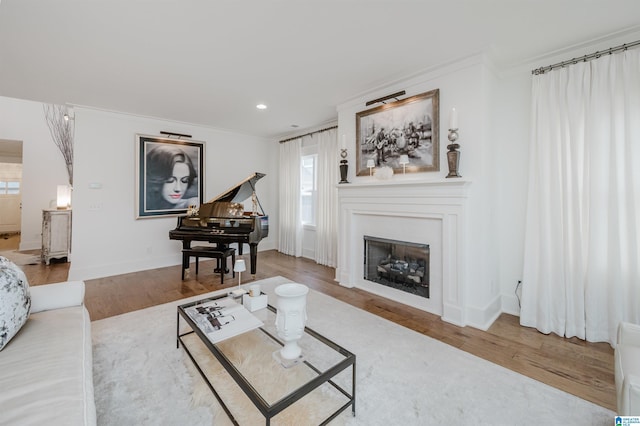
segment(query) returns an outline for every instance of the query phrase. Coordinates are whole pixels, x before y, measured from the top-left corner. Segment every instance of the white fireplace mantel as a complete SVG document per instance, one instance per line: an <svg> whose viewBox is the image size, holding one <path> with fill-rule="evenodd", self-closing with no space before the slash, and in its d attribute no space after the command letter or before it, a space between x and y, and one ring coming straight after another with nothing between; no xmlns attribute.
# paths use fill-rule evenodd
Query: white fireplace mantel
<svg viewBox="0 0 640 426"><path fill-rule="evenodd" d="M454 192L459 190L466 194L466 189L471 181L457 178L425 179L408 179L404 180L398 179L380 180L373 178L370 180L360 180L353 183L337 184L339 192L343 190L348 191L352 190L354 191L370 189L381 190L390 190L395 191L408 189L420 192L422 194L432 191L445 192ZM460 195L465 196L461 193Z"/></svg>
<svg viewBox="0 0 640 426"><path fill-rule="evenodd" d="M466 206L470 181L458 179L416 180L391 179L387 181L377 180L363 180L358 183L338 184L339 211L338 264L336 278L342 286L359 288L441 316L446 321L462 326L466 325L464 304L465 286L465 270ZM379 237L431 244L431 295L428 299L364 280L363 276L363 235L372 233Z"/></svg>

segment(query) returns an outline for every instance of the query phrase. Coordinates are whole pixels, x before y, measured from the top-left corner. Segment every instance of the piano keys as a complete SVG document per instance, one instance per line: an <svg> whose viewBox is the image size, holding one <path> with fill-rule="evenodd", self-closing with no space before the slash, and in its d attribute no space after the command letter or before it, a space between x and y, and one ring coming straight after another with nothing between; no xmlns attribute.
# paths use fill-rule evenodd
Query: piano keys
<svg viewBox="0 0 640 426"><path fill-rule="evenodd" d="M255 192L255 183L266 175L262 173L254 173L243 181L199 207L196 214L178 216L177 227L169 232L169 238L173 240L181 240L183 244L183 249L190 249L192 241L204 241L224 246L237 242L239 254L242 255L243 244L248 244L250 248L250 271L253 276L256 272L257 256L257 246L260 241L268 236L268 217L264 212ZM252 201L252 212L245 212L242 202L251 197Z"/></svg>

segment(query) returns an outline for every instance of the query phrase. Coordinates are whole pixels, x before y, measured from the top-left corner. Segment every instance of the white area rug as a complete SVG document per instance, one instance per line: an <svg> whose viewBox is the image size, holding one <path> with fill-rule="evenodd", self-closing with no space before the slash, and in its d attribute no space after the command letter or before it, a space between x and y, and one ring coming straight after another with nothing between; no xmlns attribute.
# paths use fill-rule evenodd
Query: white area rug
<svg viewBox="0 0 640 426"><path fill-rule="evenodd" d="M342 425L430 425L443 424L486 425L611 425L615 414L601 407L516 373L317 292L310 291L308 299L308 325L357 355L357 388L356 417L352 417L349 409L331 423ZM220 425L227 421L216 421L208 405L193 404L192 397L201 379L190 374L190 361L182 348L176 350L176 305L205 296L198 297L92 322L94 350L94 382L99 425ZM271 303L275 303L274 287L289 280L280 277L260 281ZM295 426L304 424L304 419L296 419Z"/></svg>
<svg viewBox="0 0 640 426"><path fill-rule="evenodd" d="M6 251L0 251L0 256L5 257L10 260L17 265L29 265L38 264L42 261L39 255L27 254L21 253L17 251L13 250L8 250Z"/></svg>

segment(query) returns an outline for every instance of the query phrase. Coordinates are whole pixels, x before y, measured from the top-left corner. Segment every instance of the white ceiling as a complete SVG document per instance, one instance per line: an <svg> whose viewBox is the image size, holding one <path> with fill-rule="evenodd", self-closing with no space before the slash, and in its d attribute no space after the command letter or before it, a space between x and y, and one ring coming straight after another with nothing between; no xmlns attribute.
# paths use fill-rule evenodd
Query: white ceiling
<svg viewBox="0 0 640 426"><path fill-rule="evenodd" d="M489 52L497 67L506 68L564 49L635 28L640 24L640 0L195 0L0 0L0 96L63 104L80 105L202 125L272 138L293 132L292 124L304 129L337 119L336 106L379 86L482 51ZM270 108L259 112L254 105L263 102Z"/></svg>

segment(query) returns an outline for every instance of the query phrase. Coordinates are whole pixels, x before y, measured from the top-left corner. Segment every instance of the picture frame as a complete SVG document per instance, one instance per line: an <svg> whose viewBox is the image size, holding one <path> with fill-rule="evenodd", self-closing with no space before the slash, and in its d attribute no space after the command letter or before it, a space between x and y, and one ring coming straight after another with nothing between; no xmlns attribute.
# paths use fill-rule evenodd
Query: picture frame
<svg viewBox="0 0 640 426"><path fill-rule="evenodd" d="M204 193L205 169L204 165L205 151L205 143L200 141L177 139L140 134L136 134L136 219L183 215L188 211L189 206L201 206Z"/></svg>
<svg viewBox="0 0 640 426"><path fill-rule="evenodd" d="M439 171L439 88L421 94L356 113L356 176L369 176L371 172L367 161L373 160L376 168L386 166L391 167L395 173L407 173ZM401 164L401 155L407 155L408 164Z"/></svg>

